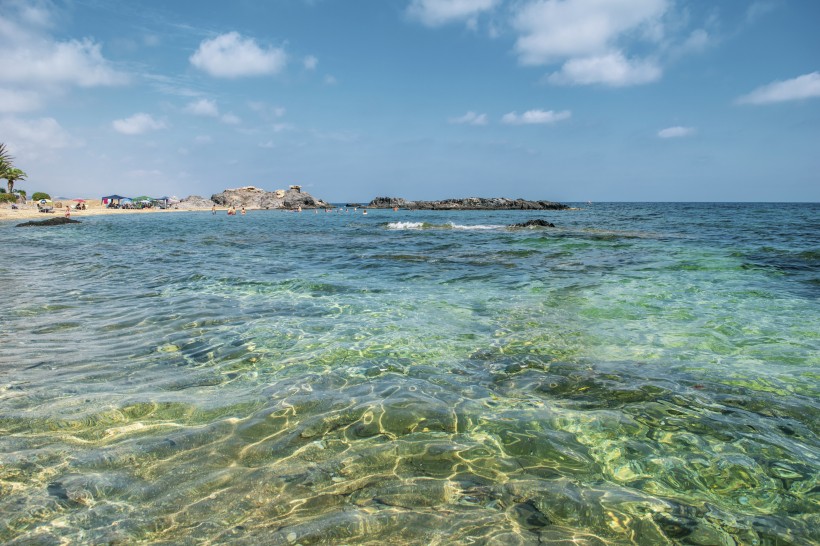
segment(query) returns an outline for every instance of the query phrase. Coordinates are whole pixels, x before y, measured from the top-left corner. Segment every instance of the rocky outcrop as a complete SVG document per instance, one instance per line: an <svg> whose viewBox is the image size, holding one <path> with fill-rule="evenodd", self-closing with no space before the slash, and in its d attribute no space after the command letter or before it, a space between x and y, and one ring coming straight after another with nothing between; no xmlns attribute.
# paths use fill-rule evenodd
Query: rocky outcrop
<svg viewBox="0 0 820 546"><path fill-rule="evenodd" d="M535 219L533 220L529 220L525 222L521 223L512 224L507 227L514 228L526 228L543 227L554 228L555 225L545 220L541 219Z"/></svg>
<svg viewBox="0 0 820 546"><path fill-rule="evenodd" d="M69 224L76 224L81 222L64 217L54 217L46 220L38 221L31 221L23 223L17 224L16 227L32 227L53 226Z"/></svg>
<svg viewBox="0 0 820 546"><path fill-rule="evenodd" d="M286 191L280 190L271 192L251 186L241 188L229 189L211 196L211 201L219 206L234 206L238 208L243 206L247 209L296 209L300 207L305 208L326 208L331 206L327 203L317 199L305 192L293 188Z"/></svg>
<svg viewBox="0 0 820 546"><path fill-rule="evenodd" d="M209 199L195 195L191 195L181 200L175 207L183 210L187 210L210 209L215 203Z"/></svg>
<svg viewBox="0 0 820 546"><path fill-rule="evenodd" d="M564 210L570 207L561 203L546 201L534 201L521 199L497 198L481 198L475 197L460 199L450 199L438 201L406 201L400 198L378 197L369 204L369 208L390 208L397 207L415 210Z"/></svg>
<svg viewBox="0 0 820 546"><path fill-rule="evenodd" d="M403 208L407 208L407 202L404 198L386 197L377 197L371 201L368 206L370 208L392 208L396 207Z"/></svg>

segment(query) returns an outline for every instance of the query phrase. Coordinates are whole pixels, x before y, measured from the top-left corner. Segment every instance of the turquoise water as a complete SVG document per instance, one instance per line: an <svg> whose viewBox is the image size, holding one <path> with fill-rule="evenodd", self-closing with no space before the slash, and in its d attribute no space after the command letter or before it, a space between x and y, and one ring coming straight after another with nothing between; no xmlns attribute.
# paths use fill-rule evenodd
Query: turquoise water
<svg viewBox="0 0 820 546"><path fill-rule="evenodd" d="M0 224L5 250L0 270L4 298L0 329L0 542L12 544L104 543L359 544L807 544L820 541L818 438L820 375L820 204L594 204L571 212L447 212L370 210L369 214L262 211L236 217L196 213L86 217L81 225L39 229ZM505 225L534 218L552 220L555 229L507 229Z"/></svg>

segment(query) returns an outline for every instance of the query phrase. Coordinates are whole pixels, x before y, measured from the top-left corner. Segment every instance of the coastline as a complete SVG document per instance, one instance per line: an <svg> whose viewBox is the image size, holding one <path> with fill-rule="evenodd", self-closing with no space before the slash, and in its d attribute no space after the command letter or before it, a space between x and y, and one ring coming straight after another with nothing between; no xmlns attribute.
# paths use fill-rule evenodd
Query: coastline
<svg viewBox="0 0 820 546"><path fill-rule="evenodd" d="M98 203L94 203L90 200L86 200L86 210L71 210L71 219L79 219L83 217L103 215L175 213L198 211L211 211L210 207L189 207L174 209L147 208L143 209L113 209L105 207ZM25 221L35 219L45 219L64 216L65 208L54 209L53 213L40 213L35 204L26 204L15 210L8 205L0 207L0 222L18 220ZM217 207L217 211L226 212L228 207Z"/></svg>

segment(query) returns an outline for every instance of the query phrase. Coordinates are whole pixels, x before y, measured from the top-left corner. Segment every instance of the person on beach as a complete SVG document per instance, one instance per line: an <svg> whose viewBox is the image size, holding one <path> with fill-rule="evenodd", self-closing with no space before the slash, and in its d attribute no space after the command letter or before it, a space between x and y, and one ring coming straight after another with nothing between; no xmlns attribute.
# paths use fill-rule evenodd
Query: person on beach
<svg viewBox="0 0 820 546"><path fill-rule="evenodd" d="M70 218L70 205L68 206L66 206L65 213L65 218Z"/></svg>

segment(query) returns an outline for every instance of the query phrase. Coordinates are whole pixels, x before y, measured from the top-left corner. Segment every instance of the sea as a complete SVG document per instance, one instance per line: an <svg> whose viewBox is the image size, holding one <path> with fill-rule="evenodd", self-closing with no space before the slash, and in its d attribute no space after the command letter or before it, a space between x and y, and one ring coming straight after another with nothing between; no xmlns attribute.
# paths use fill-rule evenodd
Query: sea
<svg viewBox="0 0 820 546"><path fill-rule="evenodd" d="M0 265L0 544L475 545L808 545L820 541L820 204L700 203L580 203L565 211L395 211L340 207L332 212L250 211L246 216L192 212L75 217L81 224L44 228L16 228L13 221L0 222L3 256ZM555 228L509 228L530 219L547 219Z"/></svg>

